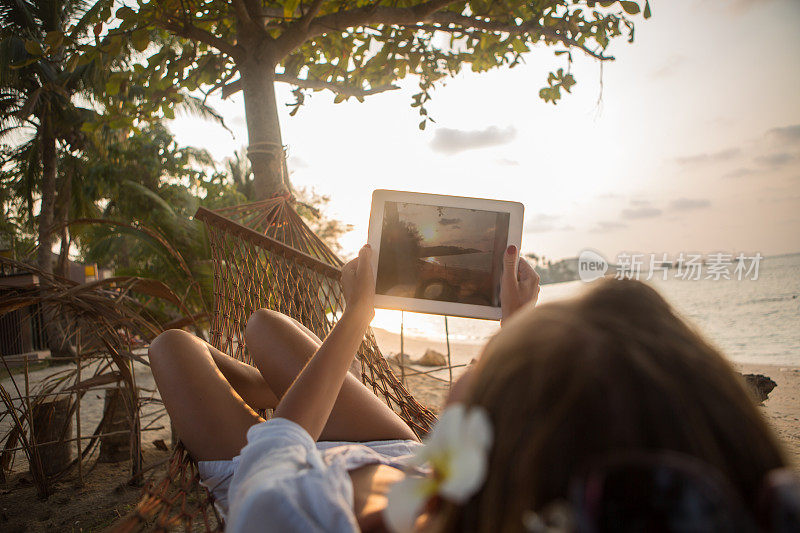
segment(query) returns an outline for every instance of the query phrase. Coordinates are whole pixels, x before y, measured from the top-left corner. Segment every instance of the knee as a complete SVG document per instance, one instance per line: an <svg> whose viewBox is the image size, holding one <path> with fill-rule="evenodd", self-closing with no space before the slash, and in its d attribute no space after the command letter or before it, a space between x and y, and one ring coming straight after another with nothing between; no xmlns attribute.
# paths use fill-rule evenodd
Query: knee
<svg viewBox="0 0 800 533"><path fill-rule="evenodd" d="M247 343L258 342L259 337L265 336L269 338L273 338L278 335L290 325L290 319L285 315L279 312L269 309L263 308L257 310L251 314L247 322L245 330L245 338Z"/></svg>
<svg viewBox="0 0 800 533"><path fill-rule="evenodd" d="M185 331L178 329L171 329L163 332L156 337L151 343L148 350L148 356L152 367L158 367L162 365L167 361L177 361L185 357L190 351L188 348L196 342L196 338L191 334Z"/></svg>

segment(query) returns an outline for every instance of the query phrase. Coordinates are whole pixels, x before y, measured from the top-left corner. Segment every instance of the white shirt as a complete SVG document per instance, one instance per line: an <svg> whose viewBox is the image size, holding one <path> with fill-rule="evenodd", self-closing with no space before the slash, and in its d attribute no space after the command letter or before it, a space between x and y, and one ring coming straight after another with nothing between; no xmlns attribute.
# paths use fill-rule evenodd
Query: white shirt
<svg viewBox="0 0 800 533"><path fill-rule="evenodd" d="M353 488L348 471L370 464L382 464L402 468L410 455L420 443L408 440L374 441L367 443L316 443L302 427L287 419L274 418L249 428L247 435L247 444L241 451L228 493L229 509L226 531L235 533L264 532L355 532L359 531L353 508Z"/></svg>

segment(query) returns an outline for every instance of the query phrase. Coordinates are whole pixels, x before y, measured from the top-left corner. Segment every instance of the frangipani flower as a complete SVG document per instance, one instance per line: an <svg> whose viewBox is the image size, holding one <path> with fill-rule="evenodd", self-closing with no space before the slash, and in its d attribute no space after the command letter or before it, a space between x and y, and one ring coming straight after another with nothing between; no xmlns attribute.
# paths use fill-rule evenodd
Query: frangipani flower
<svg viewBox="0 0 800 533"><path fill-rule="evenodd" d="M474 407L467 411L463 404L455 404L444 411L428 437L425 443L408 463L411 467L427 465L431 471L428 477L408 477L393 485L388 495L388 502L384 515L386 523L393 532L400 533L412 532L417 518L428 500L436 495L456 503L463 503L479 489L486 477L487 455L492 443L492 429L488 416L482 407Z"/></svg>

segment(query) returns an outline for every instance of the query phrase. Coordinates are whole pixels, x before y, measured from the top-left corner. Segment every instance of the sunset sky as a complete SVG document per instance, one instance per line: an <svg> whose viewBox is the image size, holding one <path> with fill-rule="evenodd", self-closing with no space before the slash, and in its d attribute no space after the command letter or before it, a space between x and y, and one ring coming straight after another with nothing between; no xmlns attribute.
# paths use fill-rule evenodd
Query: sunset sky
<svg viewBox="0 0 800 533"><path fill-rule="evenodd" d="M556 107L537 98L550 68L561 66L561 60L543 47L526 56L526 65L479 74L465 72L436 90L429 112L436 122L423 132L417 128L419 116L409 105L416 88L414 80L405 80L401 90L336 105L330 93L315 93L295 117L288 117L289 108L282 109L283 141L288 145L293 184L332 196L329 214L356 226L342 241L349 256L366 240L371 191L377 188L406 190L522 201L526 208L522 249L555 258L574 256L589 246L612 258L621 251L655 253L738 251L772 254L800 251L800 4L795 0L654 0L652 20L639 22L634 45L618 41L610 52L618 59L604 65L602 75L598 64L575 53L574 73L579 84ZM235 138L216 125L184 117L172 125L181 143L208 148L219 161L247 142L242 97L213 101L235 134ZM279 102L292 102L288 87L279 85Z"/></svg>

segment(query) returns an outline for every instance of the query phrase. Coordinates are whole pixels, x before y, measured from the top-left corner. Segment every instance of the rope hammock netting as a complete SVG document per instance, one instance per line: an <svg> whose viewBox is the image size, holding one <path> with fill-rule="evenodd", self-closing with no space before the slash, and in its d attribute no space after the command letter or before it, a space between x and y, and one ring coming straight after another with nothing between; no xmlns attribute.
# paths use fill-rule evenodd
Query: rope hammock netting
<svg viewBox="0 0 800 533"><path fill-rule="evenodd" d="M245 346L244 329L250 314L261 308L270 308L295 318L321 338L325 338L343 312L344 300L340 282L340 268L343 263L310 229L296 212L289 197L276 197L267 200L211 211L200 207L195 217L206 225L214 263L214 305L210 331L212 345L239 360L253 364ZM175 448L164 477L147 485L136 509L112 528L117 532L178 530L193 531L222 531L224 524L214 508L212 496L200 485L195 461L179 443ZM415 399L393 373L378 347L372 330L368 330L357 354L362 382L395 411L418 436L423 436L435 421L435 415Z"/></svg>

